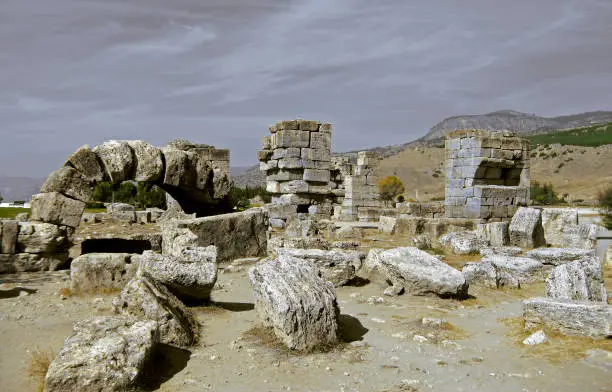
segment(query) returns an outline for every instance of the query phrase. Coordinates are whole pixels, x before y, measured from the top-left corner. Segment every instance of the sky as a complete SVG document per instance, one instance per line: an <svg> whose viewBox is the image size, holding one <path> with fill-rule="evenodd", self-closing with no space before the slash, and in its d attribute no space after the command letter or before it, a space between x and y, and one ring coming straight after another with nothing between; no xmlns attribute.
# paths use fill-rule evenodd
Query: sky
<svg viewBox="0 0 612 392"><path fill-rule="evenodd" d="M333 151L343 151L409 142L422 136L436 123L449 116L509 109L551 116L612 109L612 0L601 0L113 0L0 0L0 175L43 177L63 164L64 160L82 144L94 146L110 139L141 139L160 146L178 137L231 150L232 167L256 164L256 151L270 124L283 119L303 118L333 123Z"/></svg>

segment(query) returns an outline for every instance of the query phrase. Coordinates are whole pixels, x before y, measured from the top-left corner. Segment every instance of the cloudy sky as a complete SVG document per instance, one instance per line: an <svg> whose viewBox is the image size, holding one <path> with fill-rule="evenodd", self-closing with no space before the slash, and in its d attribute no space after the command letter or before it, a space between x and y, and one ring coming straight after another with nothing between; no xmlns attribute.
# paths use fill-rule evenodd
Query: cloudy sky
<svg viewBox="0 0 612 392"><path fill-rule="evenodd" d="M270 123L296 117L334 122L334 151L408 142L423 135L433 125L447 116L510 109L550 116L595 110L612 110L612 0L137 0L0 0L0 175L44 176L61 165L67 156L82 144L96 145L107 139L144 139L158 146L178 137L231 149L232 166L255 164L257 148Z"/></svg>

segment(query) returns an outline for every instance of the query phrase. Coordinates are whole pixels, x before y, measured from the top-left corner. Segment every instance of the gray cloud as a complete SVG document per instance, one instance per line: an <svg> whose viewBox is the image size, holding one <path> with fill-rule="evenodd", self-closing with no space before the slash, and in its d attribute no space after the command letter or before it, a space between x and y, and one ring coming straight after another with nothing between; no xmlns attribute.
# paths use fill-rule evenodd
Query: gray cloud
<svg viewBox="0 0 612 392"><path fill-rule="evenodd" d="M269 124L283 118L304 117L334 122L334 148L339 151L379 145L403 143L422 136L430 126L450 115L514 109L550 116L584 111L612 109L612 3L607 0L475 0L387 1L349 0L207 0L131 0L0 0L0 174L43 176L61 164L67 155L83 144L94 145L111 138L141 138L159 145L179 136L231 149L234 166L255 163L255 151Z"/></svg>

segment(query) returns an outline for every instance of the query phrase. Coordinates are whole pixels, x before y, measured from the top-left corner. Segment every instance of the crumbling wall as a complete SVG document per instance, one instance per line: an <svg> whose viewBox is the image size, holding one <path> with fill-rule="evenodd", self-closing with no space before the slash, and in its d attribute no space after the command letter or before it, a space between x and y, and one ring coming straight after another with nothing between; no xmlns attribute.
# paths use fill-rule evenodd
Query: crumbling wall
<svg viewBox="0 0 612 392"><path fill-rule="evenodd" d="M381 207L380 203L379 176L379 163L380 159L377 153L368 151L358 152L357 163L352 169L352 173L344 178L344 183L345 193L340 213L339 220L346 221L357 221L355 220L370 222L379 220Z"/></svg>
<svg viewBox="0 0 612 392"><path fill-rule="evenodd" d="M529 187L529 154L530 146L528 140L516 136L510 132L475 130L458 130L447 135L445 144L446 152L445 215L450 218L464 218L494 220L505 220L512 217L519 206L526 206L530 200Z"/></svg>

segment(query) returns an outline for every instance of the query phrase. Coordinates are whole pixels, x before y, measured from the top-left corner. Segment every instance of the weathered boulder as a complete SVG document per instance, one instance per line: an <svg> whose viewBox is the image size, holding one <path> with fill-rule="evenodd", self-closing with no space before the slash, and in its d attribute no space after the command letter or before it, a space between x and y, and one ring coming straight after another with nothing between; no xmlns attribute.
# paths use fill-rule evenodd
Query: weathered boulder
<svg viewBox="0 0 612 392"><path fill-rule="evenodd" d="M380 262L380 254L385 251L385 249L379 248L371 248L368 253L366 257L362 267L362 271L367 275L376 272L380 272L378 269Z"/></svg>
<svg viewBox="0 0 612 392"><path fill-rule="evenodd" d="M160 342L167 344L186 347L194 344L199 330L198 324L194 316L177 297L172 294L164 285L141 275L132 279L123 289L120 295L113 302L113 309L117 313L127 316L155 321L158 325Z"/></svg>
<svg viewBox="0 0 612 392"><path fill-rule="evenodd" d="M473 232L451 232L444 235L439 238L440 245L442 244L446 252L459 255L476 254L486 245L486 242L480 238Z"/></svg>
<svg viewBox="0 0 612 392"><path fill-rule="evenodd" d="M502 247L508 245L510 241L509 236L508 230L509 224L506 222L490 222L492 223L481 224L477 225L476 234L479 238L487 243L493 247Z"/></svg>
<svg viewBox="0 0 612 392"><path fill-rule="evenodd" d="M539 330L523 340L522 344L532 346L542 344L548 342L548 338L546 335L543 330Z"/></svg>
<svg viewBox="0 0 612 392"><path fill-rule="evenodd" d="M197 238L197 244L190 243L191 246L205 247L211 245L216 245L218 253L217 262L226 262L237 258L267 256L268 213L263 208L253 208L241 212L191 219L165 221L162 226L163 246L163 253L171 254L170 249L174 247L173 242L180 236L185 236L187 230L193 233Z"/></svg>
<svg viewBox="0 0 612 392"><path fill-rule="evenodd" d="M578 213L576 209L552 208L544 208L542 211L542 223L546 244L552 246L561 247L566 246L564 231L567 227L576 226L578 225Z"/></svg>
<svg viewBox="0 0 612 392"><path fill-rule="evenodd" d="M336 286L340 286L344 285L354 278L357 270L359 270L366 255L362 252L352 251L310 249L278 248L277 252L279 256L288 256L294 258L298 258L312 262L320 269L323 278L331 282Z"/></svg>
<svg viewBox="0 0 612 392"><path fill-rule="evenodd" d="M139 321L123 317L99 317L78 322L74 325L72 334L64 343L63 347L57 357L51 363L45 378L44 392L98 392L131 390L135 388L139 379L149 362L154 346L159 340L157 323L149 320Z"/></svg>
<svg viewBox="0 0 612 392"><path fill-rule="evenodd" d="M514 215L509 226L509 236L511 245L523 248L536 248L545 245L544 232L542 225L542 215L541 210L536 208L520 207Z"/></svg>
<svg viewBox="0 0 612 392"><path fill-rule="evenodd" d="M579 260L589 256L595 256L595 251L591 249L571 248L538 248L527 252L525 256L542 262L543 263L558 266L573 261Z"/></svg>
<svg viewBox="0 0 612 392"><path fill-rule="evenodd" d="M417 295L436 295L442 297L466 298L468 290L468 284L461 273L433 256L416 248L409 247L386 250L378 256L379 260L378 269L392 285L396 294L403 290L410 294Z"/></svg>
<svg viewBox="0 0 612 392"><path fill-rule="evenodd" d="M123 181L132 180L134 172L135 166L134 152L127 142L112 140L95 147L93 150L101 160L107 176L113 183L119 183Z"/></svg>
<svg viewBox="0 0 612 392"><path fill-rule="evenodd" d="M481 262L490 263L495 267L499 274L504 272L517 280L522 284L525 283L543 282L551 268L536 260L524 257L517 257L497 255L493 255L491 256L485 256Z"/></svg>
<svg viewBox="0 0 612 392"><path fill-rule="evenodd" d="M421 234L412 238L412 244L419 249L424 250L433 248L432 247L431 239L430 235L426 234Z"/></svg>
<svg viewBox="0 0 612 392"><path fill-rule="evenodd" d="M497 255L514 256L520 256L523 252L522 248L516 247L504 246L502 247L485 247L480 249L480 255L485 256Z"/></svg>
<svg viewBox="0 0 612 392"><path fill-rule="evenodd" d="M469 285L473 285L478 284L493 288L507 287L514 288L520 288L520 280L502 269L498 269L494 264L484 261L479 262L469 262L462 268L462 273Z"/></svg>
<svg viewBox="0 0 612 392"><path fill-rule="evenodd" d="M88 183L95 183L103 181L107 179L103 166L98 155L94 152L86 145L81 147L67 159L65 166L71 166L78 170Z"/></svg>
<svg viewBox="0 0 612 392"><path fill-rule="evenodd" d="M85 206L84 202L69 198L57 192L35 194L33 197L31 207L32 221L39 221L72 227L75 228L79 225Z"/></svg>
<svg viewBox="0 0 612 392"><path fill-rule="evenodd" d="M18 221L14 220L0 220L0 254L12 254L16 253L17 249L17 242L18 234L20 229L20 225Z"/></svg>
<svg viewBox="0 0 612 392"><path fill-rule="evenodd" d="M255 301L255 308L263 325L274 329L276 336L283 341L288 348L298 350L307 350L319 347L332 345L338 342L338 329L339 309L337 303L335 290L333 284L322 278L320 270L311 262L287 256L280 256L275 259L267 259L257 264L249 270L249 278L253 289Z"/></svg>
<svg viewBox="0 0 612 392"><path fill-rule="evenodd" d="M17 248L18 252L31 253L49 253L66 251L70 244L69 239L69 234L66 227L61 227L53 224L33 222L24 222L19 224L19 233L17 239Z"/></svg>
<svg viewBox="0 0 612 392"><path fill-rule="evenodd" d="M566 335L582 335L594 338L608 338L612 337L612 306L601 302L579 301L575 301L564 299L555 299L542 297L538 297L523 301L523 315L525 322L525 329L529 330L538 329L545 325L550 328L557 330Z"/></svg>
<svg viewBox="0 0 612 392"><path fill-rule="evenodd" d="M593 249L596 247L598 234L606 230L604 227L594 224L580 224L577 226L569 226L564 229L564 240L565 242L563 246L570 248Z"/></svg>
<svg viewBox="0 0 612 392"><path fill-rule="evenodd" d="M381 216L380 219L379 224L379 228L381 232L388 234L394 234L396 229L397 223L397 218L384 216Z"/></svg>
<svg viewBox="0 0 612 392"><path fill-rule="evenodd" d="M135 168L133 178L135 181L142 182L155 182L160 179L164 172L164 165L163 156L161 150L141 140L130 140L125 142L130 146L133 151L135 159Z"/></svg>
<svg viewBox="0 0 612 392"><path fill-rule="evenodd" d="M185 151L172 147L162 147L161 151L163 153L165 164L165 170L162 185L180 188L193 188L196 186L198 175L195 164L195 156L193 153Z"/></svg>
<svg viewBox="0 0 612 392"><path fill-rule="evenodd" d="M58 253L54 252L49 254L43 253L38 253L34 254L30 253L0 254L0 273L30 272L45 271L54 271L68 262L68 253Z"/></svg>
<svg viewBox="0 0 612 392"><path fill-rule="evenodd" d="M554 268L546 280L546 295L551 298L555 298L575 300L585 300L607 302L607 293L605 288L601 263L596 256L590 256L579 260L560 265Z"/></svg>
<svg viewBox="0 0 612 392"><path fill-rule="evenodd" d="M132 223L136 222L136 210L134 206L129 204L123 203L112 203L107 206L107 212L113 219L124 222L128 223Z"/></svg>
<svg viewBox="0 0 612 392"><path fill-rule="evenodd" d="M123 253L88 253L73 260L70 267L71 289L73 293L120 290L135 276L139 263L140 255Z"/></svg>
<svg viewBox="0 0 612 392"><path fill-rule="evenodd" d="M90 182L77 170L69 166L65 166L48 175L49 176L43 184L40 192L43 193L58 192L70 198L82 201L87 202L91 199L93 191Z"/></svg>
<svg viewBox="0 0 612 392"><path fill-rule="evenodd" d="M139 275L147 276L165 285L171 292L182 300L187 301L205 301L210 299L210 293L217 279L217 263L206 257L199 257L195 255L211 254L212 252L198 250L192 255L188 255L179 258L174 256L157 254L151 251L145 251L142 255L140 265Z"/></svg>

